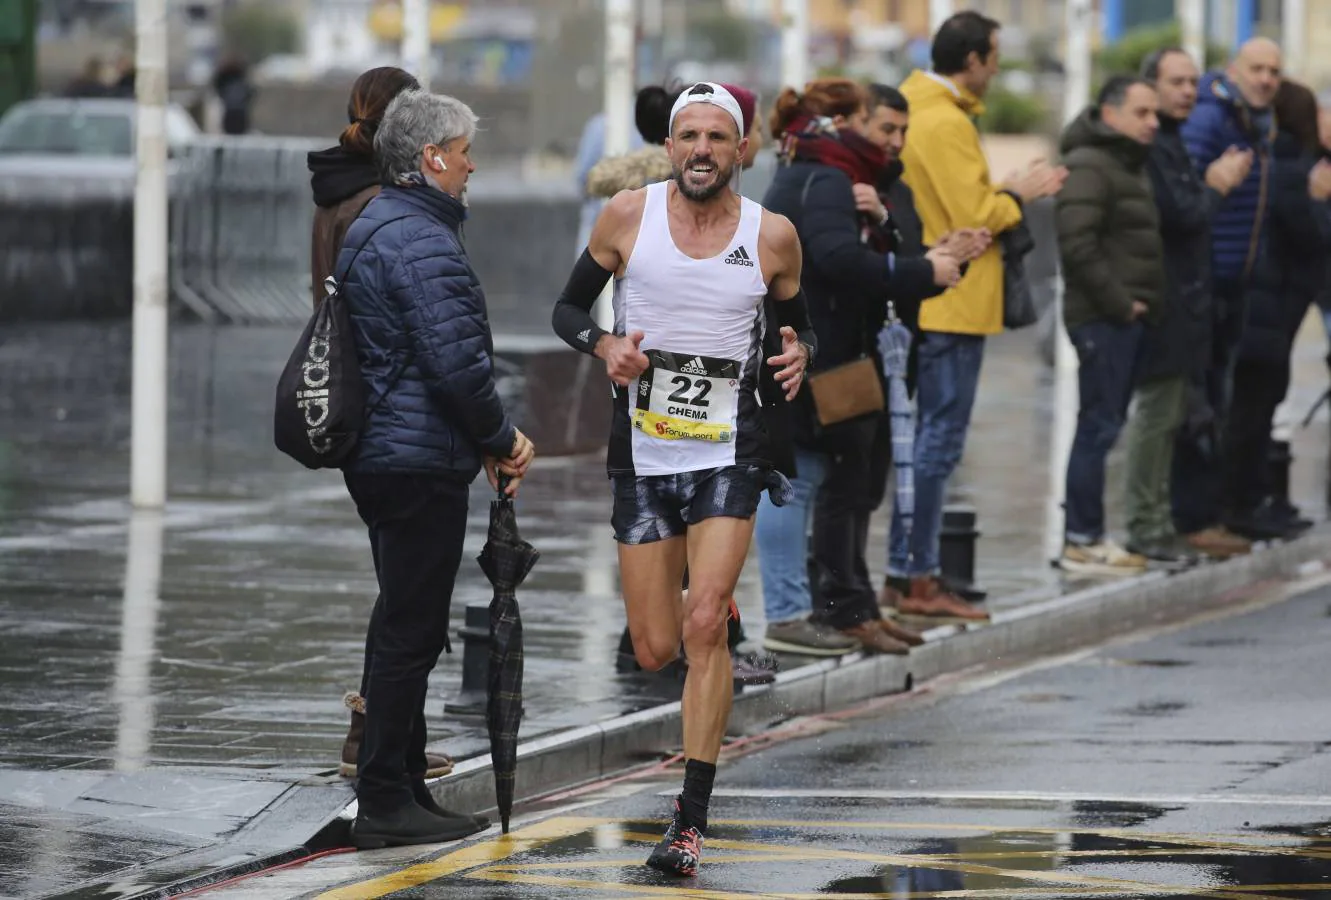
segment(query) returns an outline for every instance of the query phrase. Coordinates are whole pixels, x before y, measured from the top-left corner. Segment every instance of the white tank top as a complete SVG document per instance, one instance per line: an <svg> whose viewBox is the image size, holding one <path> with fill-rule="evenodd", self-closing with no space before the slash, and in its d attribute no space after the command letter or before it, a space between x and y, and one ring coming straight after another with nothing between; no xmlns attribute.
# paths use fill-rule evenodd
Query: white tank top
<svg viewBox="0 0 1331 900"><path fill-rule="evenodd" d="M691 259L676 246L670 232L667 211L668 181L648 186L639 233L623 276L614 286L616 333L644 332L641 348L653 363L648 372L618 393L608 462L611 474L667 475L732 465L745 460L758 437L766 441L756 396L764 330L763 301L767 291L759 261L758 243L763 211L758 203L742 197L740 221L730 242L718 255L707 259Z"/></svg>

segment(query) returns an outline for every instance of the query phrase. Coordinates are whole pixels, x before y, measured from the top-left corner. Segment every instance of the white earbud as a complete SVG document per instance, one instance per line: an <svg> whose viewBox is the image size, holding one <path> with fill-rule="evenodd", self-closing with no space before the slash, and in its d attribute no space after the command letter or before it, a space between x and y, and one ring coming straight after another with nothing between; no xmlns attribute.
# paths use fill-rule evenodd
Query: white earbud
<svg viewBox="0 0 1331 900"><path fill-rule="evenodd" d="M437 153L434 158L435 163L437 168L441 171L447 171L447 167L446 165Z"/></svg>

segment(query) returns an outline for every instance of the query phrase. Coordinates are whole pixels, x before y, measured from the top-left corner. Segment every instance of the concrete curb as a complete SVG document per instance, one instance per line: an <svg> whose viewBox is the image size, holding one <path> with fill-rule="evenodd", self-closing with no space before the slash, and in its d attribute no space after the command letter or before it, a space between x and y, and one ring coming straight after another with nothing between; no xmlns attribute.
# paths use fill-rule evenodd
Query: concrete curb
<svg viewBox="0 0 1331 900"><path fill-rule="evenodd" d="M1251 598L1247 589L1270 579L1293 576L1305 563L1331 558L1331 529L1322 528L1291 542L1267 547L1250 555L1173 574L1154 572L1130 580L1114 582L995 615L991 625L972 629L948 626L930 631L928 643L904 657L852 655L782 672L774 685L747 689L735 699L730 721L731 734L750 733L790 717L827 712L876 697L908 690L910 685L982 664L1061 653L1115 636L1241 605ZM678 701L628 715L525 742L519 746L516 796L525 800L603 778L630 767L659 760L680 742ZM441 805L465 809L492 809L494 801L492 769L487 755L459 762L452 774L430 785Z"/></svg>

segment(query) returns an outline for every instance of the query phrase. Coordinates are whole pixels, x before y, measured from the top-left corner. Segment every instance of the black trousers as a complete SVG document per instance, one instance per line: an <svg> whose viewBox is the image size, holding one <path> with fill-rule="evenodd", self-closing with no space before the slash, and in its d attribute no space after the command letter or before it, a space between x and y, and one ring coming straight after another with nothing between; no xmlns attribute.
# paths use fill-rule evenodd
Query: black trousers
<svg viewBox="0 0 1331 900"><path fill-rule="evenodd" d="M372 613L366 639L367 673L365 680L366 728L359 752L357 794L359 805L370 814L385 814L413 802L409 779L425 773L426 728L424 714L428 677L445 647L452 593L463 550L468 506L468 485L453 479L416 475L347 473L344 480L368 531L380 593Z"/></svg>
<svg viewBox="0 0 1331 900"><path fill-rule="evenodd" d="M1224 499L1227 512L1240 515L1250 512L1272 491L1267 463L1270 447L1270 437L1275 411L1284 398L1290 382L1290 367L1288 363L1272 363L1241 360L1235 365L1233 398L1225 428L1224 447Z"/></svg>
<svg viewBox="0 0 1331 900"><path fill-rule="evenodd" d="M890 431L884 441L883 430L888 428L885 415L831 426L817 448L829 455L827 475L815 501L812 544L816 577L813 582L814 620L842 630L880 616L875 589L866 562L870 518L883 499L890 456Z"/></svg>
<svg viewBox="0 0 1331 900"><path fill-rule="evenodd" d="M1244 285L1236 280L1235 284L1216 282L1211 354L1208 367L1194 376L1194 384L1202 393L1214 417L1214 427L1201 429L1183 428L1176 440L1172 485L1172 502L1176 528L1183 535L1219 525L1224 511L1225 434L1232 401L1233 375L1246 312Z"/></svg>

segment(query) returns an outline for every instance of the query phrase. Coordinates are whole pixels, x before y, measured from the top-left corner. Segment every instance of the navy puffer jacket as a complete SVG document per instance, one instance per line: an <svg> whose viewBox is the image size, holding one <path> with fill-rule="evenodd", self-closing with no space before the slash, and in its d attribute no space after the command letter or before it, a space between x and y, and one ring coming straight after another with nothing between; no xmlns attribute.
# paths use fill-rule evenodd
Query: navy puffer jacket
<svg viewBox="0 0 1331 900"><path fill-rule="evenodd" d="M494 375L493 348L484 296L457 233L466 211L458 200L434 188L389 186L372 200L348 230L334 271L344 276L344 290L352 321L358 359L367 388L367 413L359 444L345 471L360 473L407 473L448 476L471 482L480 471L484 454L503 458L511 453L516 433L498 396Z"/></svg>
<svg viewBox="0 0 1331 900"><path fill-rule="evenodd" d="M1271 150L1275 135L1275 124L1270 110L1255 114L1242 99L1237 90L1221 75L1212 72L1202 79L1196 108L1180 130L1200 175L1231 146L1254 151L1254 162L1248 177L1222 201L1212 221L1212 267L1216 284L1250 278L1256 265L1268 220L1271 189Z"/></svg>

